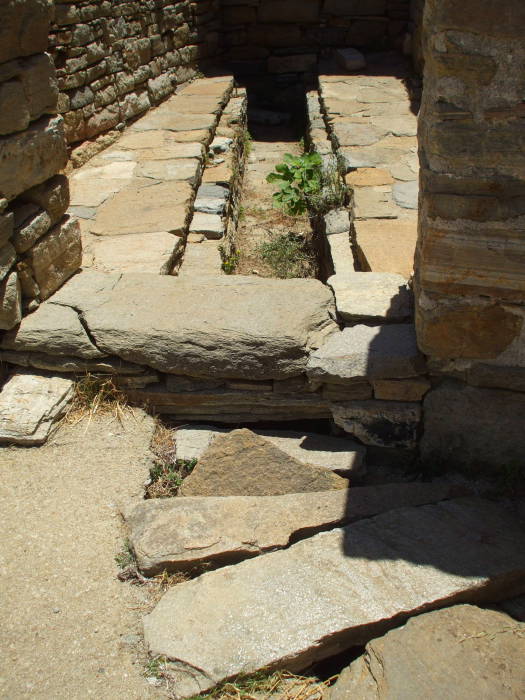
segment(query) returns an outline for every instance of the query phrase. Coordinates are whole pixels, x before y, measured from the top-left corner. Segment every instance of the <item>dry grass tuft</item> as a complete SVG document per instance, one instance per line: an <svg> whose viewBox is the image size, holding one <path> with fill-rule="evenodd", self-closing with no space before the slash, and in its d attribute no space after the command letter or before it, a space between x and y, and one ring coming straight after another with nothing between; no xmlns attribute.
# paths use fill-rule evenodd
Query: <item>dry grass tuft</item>
<svg viewBox="0 0 525 700"><path fill-rule="evenodd" d="M133 410L127 403L127 397L116 385L113 376L102 375L95 375L88 373L76 382L75 393L72 403L64 419L68 423L76 424L87 418L89 423L93 417L98 414L112 415L116 419L121 421L126 413L133 415Z"/></svg>
<svg viewBox="0 0 525 700"><path fill-rule="evenodd" d="M176 449L172 431L157 420L156 429L152 439L151 448L156 458L150 472L150 478L146 488L146 498L167 498L176 496L184 478L190 474L196 464L196 460L187 461L176 459Z"/></svg>
<svg viewBox="0 0 525 700"><path fill-rule="evenodd" d="M268 698L274 698L280 700L322 700L326 691L338 677L335 676L325 681L321 681L315 676L300 676L284 670L272 672L263 670L252 675L239 677L235 680L221 683L210 691L194 697L190 700L264 700ZM163 657L153 657L147 665L145 675L159 679L159 685L163 685L168 692L170 697L175 698L169 660Z"/></svg>

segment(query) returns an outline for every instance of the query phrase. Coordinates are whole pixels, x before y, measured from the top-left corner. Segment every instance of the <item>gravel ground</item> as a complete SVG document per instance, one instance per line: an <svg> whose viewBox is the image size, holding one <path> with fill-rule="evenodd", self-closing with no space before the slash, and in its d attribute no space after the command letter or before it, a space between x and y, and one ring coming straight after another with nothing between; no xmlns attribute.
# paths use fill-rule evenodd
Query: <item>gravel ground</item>
<svg viewBox="0 0 525 700"><path fill-rule="evenodd" d="M149 446L154 427L154 419L137 410L134 417L127 415L121 424L110 416L100 416L72 425L63 424L47 445L37 448L0 448L0 511L2 515L3 533L0 557L2 611L0 615L1 642L0 697L12 700L20 698L43 698L47 700L87 698L136 700L161 696L163 692L150 686L143 676L144 658L141 642L141 609L146 598L142 589L118 581L115 556L122 548L124 535L119 510L125 503L143 496L143 483L148 476L151 457Z"/></svg>

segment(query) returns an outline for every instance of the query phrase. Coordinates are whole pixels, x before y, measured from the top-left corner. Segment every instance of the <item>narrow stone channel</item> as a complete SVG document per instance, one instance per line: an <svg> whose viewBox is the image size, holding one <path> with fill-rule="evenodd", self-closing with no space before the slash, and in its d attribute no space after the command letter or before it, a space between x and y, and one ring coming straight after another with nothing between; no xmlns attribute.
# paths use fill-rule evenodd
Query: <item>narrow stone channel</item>
<svg viewBox="0 0 525 700"><path fill-rule="evenodd" d="M275 184L267 183L266 178L284 158L285 154L302 155L304 149L297 130L292 124L266 125L250 123L249 128L251 139L245 170L239 213L239 220L235 240L237 255L235 273L242 275L257 275L263 277L317 277L317 265L313 251L312 231L308 215L289 216L281 209L274 206L272 196L276 189Z"/></svg>

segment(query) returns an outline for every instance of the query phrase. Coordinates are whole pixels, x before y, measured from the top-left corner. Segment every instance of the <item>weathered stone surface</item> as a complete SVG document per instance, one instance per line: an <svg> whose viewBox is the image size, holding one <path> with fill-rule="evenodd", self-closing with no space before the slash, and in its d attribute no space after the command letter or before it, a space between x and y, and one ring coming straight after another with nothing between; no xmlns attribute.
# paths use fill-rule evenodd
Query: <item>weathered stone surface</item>
<svg viewBox="0 0 525 700"><path fill-rule="evenodd" d="M283 378L300 374L304 371L308 350L319 345L325 337L338 329L330 316L334 313L332 293L316 280L267 280L237 276L186 280L152 275L123 275L112 289L102 293L99 298L75 299L77 308L85 310L84 319L98 347L109 354L173 374L254 379ZM210 313L203 314L203 309L209 307L210 298L214 300Z"/></svg>
<svg viewBox="0 0 525 700"><path fill-rule="evenodd" d="M16 259L16 252L14 247L10 243L6 243L5 245L0 248L0 281L5 278L13 266Z"/></svg>
<svg viewBox="0 0 525 700"><path fill-rule="evenodd" d="M116 270L125 273L138 273L169 274L173 267L174 259L178 246L182 245L182 240L174 235L166 232L133 234L110 236L100 236L94 242L91 249L93 256L93 265L96 269L109 272Z"/></svg>
<svg viewBox="0 0 525 700"><path fill-rule="evenodd" d="M319 434L284 431L252 430L255 434L262 437L293 458L303 463L335 471L346 476L363 472L363 461L365 450L362 446L352 441ZM176 442L177 458L185 460L200 459L215 437L228 431L224 429L203 425L193 425L189 427L182 427L176 430Z"/></svg>
<svg viewBox="0 0 525 700"><path fill-rule="evenodd" d="M91 227L91 232L100 235L115 235L135 233L151 233L162 231L179 235L183 233L189 213L189 204L192 192L190 184L186 182L166 182L141 188L129 187L119 192L100 207L95 223Z"/></svg>
<svg viewBox="0 0 525 700"><path fill-rule="evenodd" d="M66 145L63 127L63 121L61 117L43 118L33 123L26 131L14 135L2 138L0 153L0 196L10 200L28 189L45 181L54 175L66 165L67 159Z"/></svg>
<svg viewBox="0 0 525 700"><path fill-rule="evenodd" d="M384 380L379 379L372 382L374 391L374 395L375 399L390 400L408 402L420 401L428 391L431 385L427 379L421 378L414 378L402 380Z"/></svg>
<svg viewBox="0 0 525 700"><path fill-rule="evenodd" d="M348 488L348 481L336 475L328 469L305 464L287 454L265 439L246 429L240 429L221 435L217 435L192 472L185 480L180 490L181 496L270 496L283 494Z"/></svg>
<svg viewBox="0 0 525 700"><path fill-rule="evenodd" d="M409 699L455 697L467 700L495 697L510 700L519 697L525 684L525 672L522 661L525 650L525 625L515 622L505 614L468 605L460 605L420 615L409 620L406 625L368 643L365 653L344 670L329 693L329 700L382 700L399 697Z"/></svg>
<svg viewBox="0 0 525 700"><path fill-rule="evenodd" d="M512 596L525 585L525 551L515 545L523 539L523 530L505 509L480 499L463 499L415 508L400 509L301 541L286 550L271 553L205 575L171 588L144 622L146 643L151 653L172 659L176 694L183 697L199 694L222 680L270 666L298 670L347 648L363 644L408 618L412 614L461 602L494 601ZM241 638L243 654L238 653Z"/></svg>
<svg viewBox="0 0 525 700"><path fill-rule="evenodd" d="M0 442L31 446L44 443L49 436L57 420L63 416L68 404L73 396L74 384L73 380L65 378L44 376L36 374L20 373L12 376L6 383L0 393Z"/></svg>
<svg viewBox="0 0 525 700"><path fill-rule="evenodd" d="M0 329L8 330L14 327L21 319L21 288L19 279L16 272L11 272L0 284Z"/></svg>
<svg viewBox="0 0 525 700"><path fill-rule="evenodd" d="M2 5L2 12L0 26L0 64L11 59L43 52L47 50L49 25L51 18L51 6L47 0L6 0Z"/></svg>
<svg viewBox="0 0 525 700"><path fill-rule="evenodd" d="M215 240L223 237L225 229L225 225L220 215L211 213L202 213L198 210L193 217L190 227L190 232L204 234L206 238Z"/></svg>
<svg viewBox="0 0 525 700"><path fill-rule="evenodd" d="M373 220L354 221L358 257L361 263L362 269L377 272L386 272L399 274L408 279L412 276L414 265L414 254L416 249L417 235L417 220L391 220L371 219Z"/></svg>
<svg viewBox="0 0 525 700"><path fill-rule="evenodd" d="M280 56L271 56L268 60L268 69L270 73L308 72L315 71L317 66L317 58L316 54L298 54L300 55Z"/></svg>
<svg viewBox="0 0 525 700"><path fill-rule="evenodd" d="M0 214L0 247L6 244L13 234L14 226L14 214L10 212L6 214Z"/></svg>
<svg viewBox="0 0 525 700"><path fill-rule="evenodd" d="M432 503L452 497L454 489L450 485L438 484L413 483L308 493L298 493L276 496L195 497L147 500L135 506L125 515L130 532L130 541L137 558L139 568L144 574L153 575L165 571L184 571L203 564L211 564L215 567L233 563L271 550L288 546L296 535L304 538L322 530L354 521L396 508Z"/></svg>
<svg viewBox="0 0 525 700"><path fill-rule="evenodd" d="M417 443L419 425L421 420L421 407L419 403L396 401L365 400L331 403L332 414L336 424L365 444L380 447L414 449Z"/></svg>
<svg viewBox="0 0 525 700"><path fill-rule="evenodd" d="M390 186L379 186L375 187L357 188L354 192L354 207L356 219L395 219L398 215L397 207L392 198L392 194Z"/></svg>
<svg viewBox="0 0 525 700"><path fill-rule="evenodd" d="M339 316L346 322L387 320L393 322L407 320L411 317L413 310L412 294L402 276L390 273L354 272L353 274L335 275L328 279L327 284L333 289L336 299L336 305Z"/></svg>
<svg viewBox="0 0 525 700"><path fill-rule="evenodd" d="M390 185L394 183L394 179L388 170L380 168L364 168L359 168L349 173L345 177L345 182L352 187L364 187Z"/></svg>
<svg viewBox="0 0 525 700"><path fill-rule="evenodd" d="M409 182L395 183L392 188L392 194L394 200L398 206L409 209L418 209L418 203L419 183L416 181L407 181Z"/></svg>
<svg viewBox="0 0 525 700"><path fill-rule="evenodd" d="M15 232L13 238L13 244L18 253L22 253L29 249L32 245L48 231L51 225L51 219L46 211L34 207L34 205L24 205L16 212L15 223ZM30 214L26 219L24 209L31 209Z"/></svg>
<svg viewBox="0 0 525 700"><path fill-rule="evenodd" d="M188 180L192 185L196 183L201 170L200 161L194 157L189 159L161 160L147 160L141 163L136 171L138 176L167 181L172 180Z"/></svg>
<svg viewBox="0 0 525 700"><path fill-rule="evenodd" d="M25 317L19 327L3 336L0 345L3 349L30 352L38 351L44 343L48 354L62 356L75 355L81 358L90 359L104 357L102 353L94 346L80 322L78 315L72 308L47 302L40 305L38 309Z"/></svg>
<svg viewBox="0 0 525 700"><path fill-rule="evenodd" d="M46 299L80 268L82 256L82 249L79 224L77 220L70 218L56 226L30 249L26 255L26 260L30 263L34 279L40 289L40 296L42 300Z"/></svg>
<svg viewBox="0 0 525 700"><path fill-rule="evenodd" d="M512 470L522 464L525 451L525 433L523 429L523 417L525 413L525 394L511 391L470 387L454 381L447 381L426 395L424 403L424 431L421 444L421 454L425 464L444 465L448 468L463 467L475 472L482 470L498 472L504 467Z"/></svg>
<svg viewBox="0 0 525 700"><path fill-rule="evenodd" d="M329 337L325 344L311 354L308 362L307 373L310 378L324 382L343 383L357 379L404 378L416 376L424 371L424 361L417 348L414 327L410 324L394 324L374 327L362 325L351 327Z"/></svg>
<svg viewBox="0 0 525 700"><path fill-rule="evenodd" d="M350 48L338 49L335 53L336 60L341 67L350 72L361 70L366 66L366 61L362 53L356 49ZM328 11L330 11L328 7Z"/></svg>

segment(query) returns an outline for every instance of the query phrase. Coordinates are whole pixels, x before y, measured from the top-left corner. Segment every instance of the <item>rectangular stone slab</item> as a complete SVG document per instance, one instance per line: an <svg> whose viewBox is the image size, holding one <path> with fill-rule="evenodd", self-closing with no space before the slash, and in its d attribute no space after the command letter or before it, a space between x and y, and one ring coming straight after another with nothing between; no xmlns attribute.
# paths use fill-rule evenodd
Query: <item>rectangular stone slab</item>
<svg viewBox="0 0 525 700"><path fill-rule="evenodd" d="M275 552L206 574L170 589L144 621L145 639L151 653L173 661L174 694L183 698L205 691L224 679L266 668L304 669L314 662L376 637L415 614L459 602L496 601L520 593L525 587L525 549L522 544L524 532L505 508L481 499L471 498L412 508L400 509L301 541L286 550Z"/></svg>
<svg viewBox="0 0 525 700"><path fill-rule="evenodd" d="M197 376L256 379L279 378L301 374L304 370L309 348L320 344L326 334L336 331L337 327L331 317L334 312L333 300L330 290L316 280L267 280L245 277L204 278L183 280L172 277L141 274L124 274L113 288L102 295L102 302L98 307L92 297L86 300L90 308L82 316L98 348L104 352L169 373Z"/></svg>
<svg viewBox="0 0 525 700"><path fill-rule="evenodd" d="M130 539L140 570L149 576L167 571L186 571L204 564L212 564L214 568L259 555L263 552L288 546L294 536L299 539L318 532L396 508L437 502L453 496L456 489L449 484L409 483L316 492L269 496L193 497L145 500L135 506L125 517L130 531Z"/></svg>

